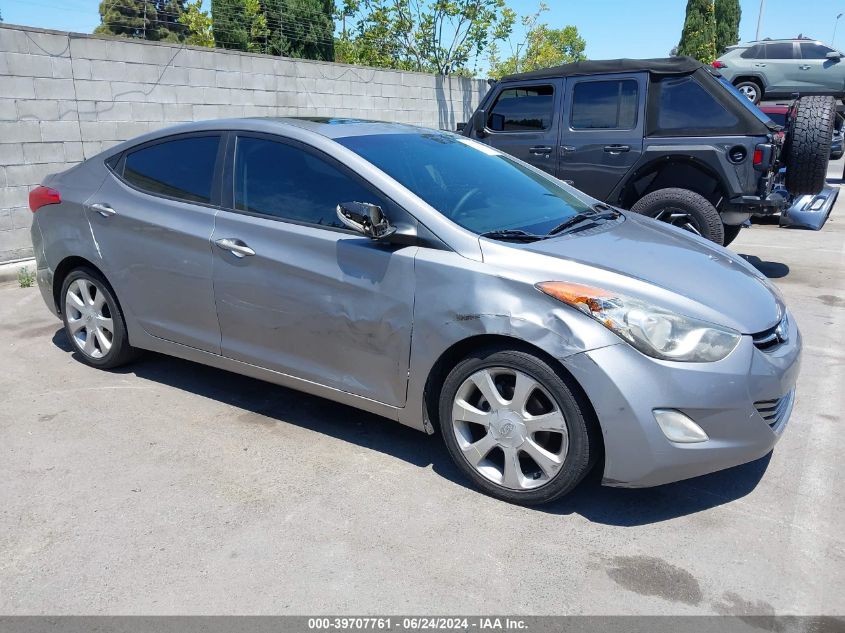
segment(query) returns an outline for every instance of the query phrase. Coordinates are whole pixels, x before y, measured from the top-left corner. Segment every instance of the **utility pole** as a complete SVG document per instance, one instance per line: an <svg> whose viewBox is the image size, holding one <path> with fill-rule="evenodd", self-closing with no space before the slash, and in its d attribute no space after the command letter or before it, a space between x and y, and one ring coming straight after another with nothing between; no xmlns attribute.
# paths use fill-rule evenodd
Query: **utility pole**
<svg viewBox="0 0 845 633"><path fill-rule="evenodd" d="M755 39L760 41L760 34L763 17L765 8L765 4L766 0L761 0L759 9L757 26Z"/></svg>
<svg viewBox="0 0 845 633"><path fill-rule="evenodd" d="M839 19L843 16L843 13L841 13L836 16L836 18L834 22L834 26L833 33L831 41L831 46L835 46L835 37Z"/></svg>

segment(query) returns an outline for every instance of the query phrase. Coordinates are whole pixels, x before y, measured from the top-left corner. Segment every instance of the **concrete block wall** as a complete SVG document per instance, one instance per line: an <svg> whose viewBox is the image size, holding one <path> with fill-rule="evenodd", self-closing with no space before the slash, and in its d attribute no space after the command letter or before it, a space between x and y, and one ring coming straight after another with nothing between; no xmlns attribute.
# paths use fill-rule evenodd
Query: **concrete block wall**
<svg viewBox="0 0 845 633"><path fill-rule="evenodd" d="M0 262L31 256L28 191L47 174L60 171L121 141L178 122L228 117L259 116L318 116L357 117L404 122L442 129L454 129L457 122L466 121L488 88L484 81L319 62L52 31L0 24Z"/></svg>

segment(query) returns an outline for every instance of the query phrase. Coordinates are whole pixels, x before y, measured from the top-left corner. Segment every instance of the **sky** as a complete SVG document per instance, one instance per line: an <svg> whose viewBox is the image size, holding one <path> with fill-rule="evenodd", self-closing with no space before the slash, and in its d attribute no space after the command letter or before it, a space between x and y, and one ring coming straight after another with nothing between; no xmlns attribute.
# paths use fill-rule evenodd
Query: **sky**
<svg viewBox="0 0 845 633"><path fill-rule="evenodd" d="M575 25L587 43L586 55L592 59L628 57L665 57L678 42L683 23L686 0L545 0L550 9L542 19L555 29L570 24ZM845 0L766 0L760 37L794 37L800 33L845 48L845 16L841 19L835 42L831 42L836 14L845 12ZM80 32L91 32L99 22L98 0L0 0L0 13L6 23ZM741 0L742 14L740 29L741 41L755 39L760 0ZM521 15L536 12L539 0L508 0L508 4ZM515 40L521 35L515 32ZM501 50L508 51L507 44Z"/></svg>

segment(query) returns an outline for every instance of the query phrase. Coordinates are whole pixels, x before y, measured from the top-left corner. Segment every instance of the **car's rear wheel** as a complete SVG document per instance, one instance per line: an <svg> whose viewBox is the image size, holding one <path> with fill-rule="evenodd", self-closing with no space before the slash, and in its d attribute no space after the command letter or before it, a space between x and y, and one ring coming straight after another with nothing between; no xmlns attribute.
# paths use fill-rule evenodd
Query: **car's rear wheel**
<svg viewBox="0 0 845 633"><path fill-rule="evenodd" d="M61 310L67 337L84 362L92 366L105 369L117 367L131 361L136 355L136 351L129 345L126 327L122 313L112 290L107 282L94 270L87 268L79 268L70 272L65 279L61 291Z"/></svg>
<svg viewBox="0 0 845 633"><path fill-rule="evenodd" d="M762 98L763 94L763 90L760 84L751 80L743 80L736 83L735 84L736 89L755 104L758 104Z"/></svg>
<svg viewBox="0 0 845 633"><path fill-rule="evenodd" d="M492 347L477 351L462 361L448 374L440 394L439 411L440 428L447 448L456 465L484 492L506 501L529 505L549 502L568 493L583 479L595 461L600 442L594 438L585 405L579 403L567 382L544 360L525 352Z"/></svg>
<svg viewBox="0 0 845 633"><path fill-rule="evenodd" d="M720 245L724 243L724 226L717 210L706 198L692 191L679 188L666 188L654 191L644 196L631 207L631 211L665 222L706 238Z"/></svg>

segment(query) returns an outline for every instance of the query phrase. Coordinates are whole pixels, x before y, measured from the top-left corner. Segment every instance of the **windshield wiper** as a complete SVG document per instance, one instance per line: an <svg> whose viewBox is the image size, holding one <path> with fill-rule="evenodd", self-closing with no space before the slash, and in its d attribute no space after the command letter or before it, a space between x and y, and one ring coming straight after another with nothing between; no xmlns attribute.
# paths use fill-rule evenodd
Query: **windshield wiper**
<svg viewBox="0 0 845 633"><path fill-rule="evenodd" d="M608 206L600 203L598 203L592 206L590 210L581 212L569 218L549 231L547 236L556 235L588 220L592 221L603 219L614 219L619 216L619 212Z"/></svg>
<svg viewBox="0 0 845 633"><path fill-rule="evenodd" d="M530 242L540 240L545 238L545 236L538 235L517 229L503 229L499 230L492 230L480 234L481 237L486 237L492 239L507 241L521 241Z"/></svg>

